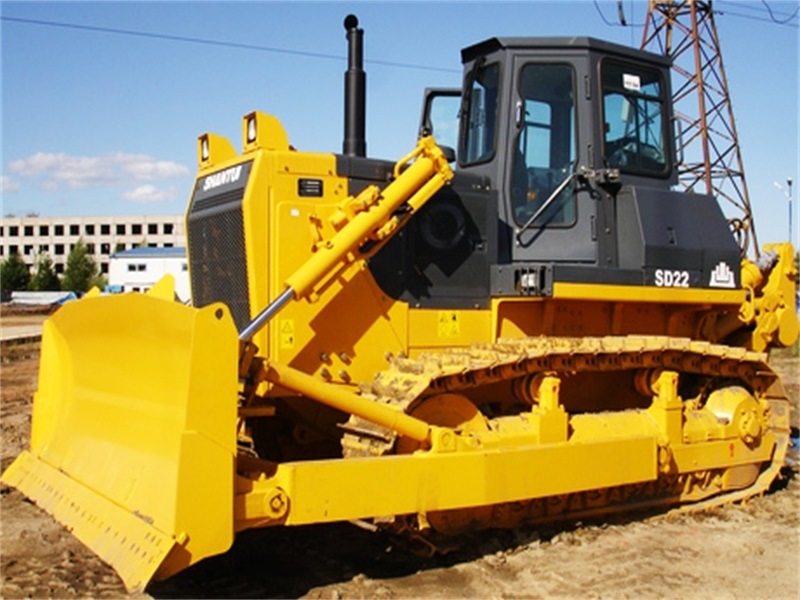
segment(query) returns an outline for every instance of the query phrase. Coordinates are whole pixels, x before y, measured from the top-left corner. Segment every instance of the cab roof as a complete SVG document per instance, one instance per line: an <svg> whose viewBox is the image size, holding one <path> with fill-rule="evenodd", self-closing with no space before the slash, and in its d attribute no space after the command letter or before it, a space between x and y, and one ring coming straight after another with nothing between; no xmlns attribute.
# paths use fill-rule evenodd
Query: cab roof
<svg viewBox="0 0 800 600"><path fill-rule="evenodd" d="M461 53L462 57L462 63L466 64L480 56L486 55L501 50L573 50L591 50L626 58L645 61L666 66L670 66L672 62L670 57L590 37L494 37L464 48Z"/></svg>

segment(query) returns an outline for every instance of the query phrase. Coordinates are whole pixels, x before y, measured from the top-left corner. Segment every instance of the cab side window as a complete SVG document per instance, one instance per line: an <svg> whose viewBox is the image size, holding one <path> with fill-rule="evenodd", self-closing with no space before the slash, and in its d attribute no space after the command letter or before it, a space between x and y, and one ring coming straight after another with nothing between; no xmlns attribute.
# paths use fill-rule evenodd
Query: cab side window
<svg viewBox="0 0 800 600"><path fill-rule="evenodd" d="M457 147L458 137L459 112L461 103L461 95L434 92L428 99L425 115L424 125L434 137L438 146L447 146L455 151Z"/></svg>
<svg viewBox="0 0 800 600"><path fill-rule="evenodd" d="M464 137L459 155L463 164L473 164L487 161L491 159L495 152L497 120L498 116L498 98L500 71L498 63L494 63L486 66L479 67L475 73L470 75L472 83L468 92L468 109L462 119L466 117Z"/></svg>

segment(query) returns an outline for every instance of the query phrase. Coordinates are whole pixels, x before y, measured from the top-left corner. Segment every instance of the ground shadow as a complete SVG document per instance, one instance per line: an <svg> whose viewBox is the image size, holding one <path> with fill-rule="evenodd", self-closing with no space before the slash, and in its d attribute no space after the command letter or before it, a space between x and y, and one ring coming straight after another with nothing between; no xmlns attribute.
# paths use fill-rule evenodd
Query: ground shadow
<svg viewBox="0 0 800 600"><path fill-rule="evenodd" d="M367 531L346 523L246 531L238 535L233 548L226 554L210 558L166 581L152 584L147 591L156 598L294 598L302 596L319 587L346 582L361 574L373 580L401 578L422 571L468 563L485 556L514 550L536 542L547 544L556 536L587 526L601 527L631 523L667 513L668 509L646 509L578 521L565 521L543 525L519 527L513 530L484 531L454 540L459 545L448 554L425 558L412 553L406 545L386 534ZM785 468L768 493L775 493L785 489L791 479L797 476L796 468Z"/></svg>
<svg viewBox="0 0 800 600"><path fill-rule="evenodd" d="M349 581L360 574L374 580L402 578L418 572L464 564L492 554L509 552L533 543L547 544L556 536L588 526L599 527L628 524L668 513L670 507L658 509L641 509L589 519L522 526L512 530L491 530L451 539L452 551L426 558L414 553L406 542L385 533L368 531L348 523L287 527L245 531L239 534L231 550L225 554L209 558L166 581L151 584L147 591L156 598L294 598L302 596L316 588ZM800 444L794 429L787 463L766 494L782 492L798 474L798 454ZM716 507L701 512L724 510Z"/></svg>
<svg viewBox="0 0 800 600"><path fill-rule="evenodd" d="M294 598L304 595L314 588L346 581L361 573L373 578L390 578L404 576L425 568L431 561L398 550L384 534L366 531L347 523L331 524L246 531L238 535L232 549L226 554L209 558L165 581L151 584L147 591L156 598Z"/></svg>

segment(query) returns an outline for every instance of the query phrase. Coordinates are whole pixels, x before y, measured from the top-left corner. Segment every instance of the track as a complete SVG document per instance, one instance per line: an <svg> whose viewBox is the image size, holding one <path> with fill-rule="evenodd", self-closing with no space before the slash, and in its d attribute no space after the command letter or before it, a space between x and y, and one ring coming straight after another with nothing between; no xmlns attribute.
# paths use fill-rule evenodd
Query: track
<svg viewBox="0 0 800 600"><path fill-rule="evenodd" d="M445 393L465 393L481 398L480 390L522 396L513 383L538 373L554 373L566 380L589 374L618 375L619 396L626 384L633 387L632 373L663 369L679 372L682 382L681 395L687 400L695 396L698 409L712 386L733 383L746 387L758 400L768 402L770 407L770 429L777 439L771 463L764 466L753 484L741 490L717 495L711 483L712 479L722 476L722 471L663 475L653 482L495 506L468 516L483 528L507 527L566 519L582 519L614 512L675 506L681 498L694 500L694 509L707 509L764 494L779 474L789 445L789 402L779 378L766 363L766 355L737 348L680 338L630 336L595 338L549 338L500 341L495 344L480 344L467 349L422 355L418 359L395 358L389 369L379 375L373 383L363 386L362 393L378 402L389 404L411 413L428 398ZM404 441L393 432L353 416L345 427L343 443L344 454L349 457L390 454ZM416 516L396 520L389 527L412 537L425 545L438 546L444 540L428 533L422 536ZM497 410L496 403L477 401L488 418ZM620 410L620 406L604 405L602 398L593 405L592 411Z"/></svg>

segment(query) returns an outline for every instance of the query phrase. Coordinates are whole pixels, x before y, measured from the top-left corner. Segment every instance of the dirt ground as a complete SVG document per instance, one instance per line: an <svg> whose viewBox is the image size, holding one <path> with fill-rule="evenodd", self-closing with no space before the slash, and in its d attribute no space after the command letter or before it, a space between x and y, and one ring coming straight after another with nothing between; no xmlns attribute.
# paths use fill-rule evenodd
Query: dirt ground
<svg viewBox="0 0 800 600"><path fill-rule="evenodd" d="M477 535L466 548L442 557L422 560L394 546L389 538L345 524L256 531L240 534L231 552L205 561L167 581L150 586L149 597L188 597L433 598L625 598L658 597L726 598L799 598L798 562L800 558L800 480L797 476L797 452L794 448L793 466L769 494L748 503L694 514L653 515L639 514L601 521ZM4 486L0 490L0 567L2 571L1 598L130 597L113 571L18 492ZM31 399L38 365L38 345L3 347L0 377L1 390L2 464L3 470L28 443ZM782 373L796 408L800 394L800 359L784 356L775 358L772 365ZM797 428L797 410L792 423Z"/></svg>

